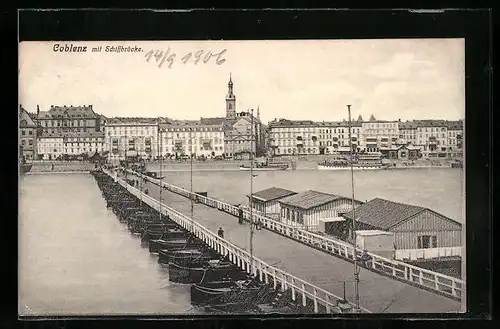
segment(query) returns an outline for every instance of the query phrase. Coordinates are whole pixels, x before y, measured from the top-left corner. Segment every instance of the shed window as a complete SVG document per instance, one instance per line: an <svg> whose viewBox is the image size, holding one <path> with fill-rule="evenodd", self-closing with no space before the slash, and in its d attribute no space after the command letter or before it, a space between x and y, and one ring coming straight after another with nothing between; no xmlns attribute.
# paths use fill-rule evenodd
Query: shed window
<svg viewBox="0 0 500 329"><path fill-rule="evenodd" d="M418 237L418 247L419 249L432 248L436 248L437 246L437 236L433 235L424 235Z"/></svg>

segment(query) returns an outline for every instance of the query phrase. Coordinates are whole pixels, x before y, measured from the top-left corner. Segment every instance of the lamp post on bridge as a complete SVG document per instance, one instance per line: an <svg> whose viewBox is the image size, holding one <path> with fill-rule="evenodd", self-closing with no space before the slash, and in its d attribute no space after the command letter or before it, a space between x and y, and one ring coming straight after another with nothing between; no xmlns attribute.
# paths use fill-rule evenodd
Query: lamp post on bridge
<svg viewBox="0 0 500 329"><path fill-rule="evenodd" d="M354 255L353 254L354 268L354 276L355 304L354 313L360 313L360 307L359 284L359 275L360 269L357 262L356 239L356 220L355 207L354 184L354 178L353 157L352 136L351 119L351 105L347 105L348 111L348 120L349 126L348 126L350 157L351 184L352 188L352 235Z"/></svg>

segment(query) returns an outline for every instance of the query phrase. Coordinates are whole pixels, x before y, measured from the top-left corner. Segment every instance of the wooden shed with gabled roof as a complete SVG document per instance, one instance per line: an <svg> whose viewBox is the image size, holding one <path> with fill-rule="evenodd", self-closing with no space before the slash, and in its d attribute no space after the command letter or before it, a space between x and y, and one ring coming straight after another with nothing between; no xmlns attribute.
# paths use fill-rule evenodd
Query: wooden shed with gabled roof
<svg viewBox="0 0 500 329"><path fill-rule="evenodd" d="M358 207L355 209L356 225L356 230L382 230L395 233L395 245L396 249L423 249L432 248L455 247L462 246L462 224L450 218L424 207L394 202L380 198L376 198ZM352 211L344 214L344 218L350 220L354 219Z"/></svg>
<svg viewBox="0 0 500 329"><path fill-rule="evenodd" d="M313 231L317 231L320 219L339 217L352 209L352 199L347 197L317 191L309 190L279 200L281 210L280 217L281 221L291 225L301 227L307 230ZM362 202L355 199L355 207L359 206Z"/></svg>
<svg viewBox="0 0 500 329"><path fill-rule="evenodd" d="M257 211L270 218L279 219L280 207L279 200L286 197L297 194L296 192L286 189L275 187L270 187L270 188L259 191L252 194L252 207ZM250 195L247 196L250 202Z"/></svg>

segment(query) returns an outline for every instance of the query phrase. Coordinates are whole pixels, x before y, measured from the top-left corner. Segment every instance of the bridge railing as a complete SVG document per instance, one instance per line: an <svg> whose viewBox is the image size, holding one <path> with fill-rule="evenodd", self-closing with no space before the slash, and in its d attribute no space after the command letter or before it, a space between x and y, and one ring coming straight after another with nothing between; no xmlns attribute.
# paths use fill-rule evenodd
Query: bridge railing
<svg viewBox="0 0 500 329"><path fill-rule="evenodd" d="M307 298L312 301L315 314L320 312L320 305L324 307L326 313L342 313L338 303L342 298L280 269L268 264L262 260L256 257L252 257L248 252L220 237L195 221L187 216L174 209L162 204L157 200L126 183L123 179L113 176L110 172L104 171L109 175L115 178L117 182L128 190L129 192L138 197L142 196L142 201L156 210L167 216L173 221L188 231L192 232L199 239L223 256L228 256L229 260L241 269L258 277L260 281L268 284L272 284L275 289L279 287L283 291L290 288L291 294L291 299L295 301L301 298L302 306L307 306ZM368 310L361 307L361 312L366 313L372 313ZM353 302L347 301L353 306Z"/></svg>
<svg viewBox="0 0 500 329"><path fill-rule="evenodd" d="M396 259L407 259L411 260L426 259L432 259L444 257L453 257L462 256L462 247L443 247L439 248L435 248L415 249L402 249L396 250Z"/></svg>
<svg viewBox="0 0 500 329"><path fill-rule="evenodd" d="M381 274L411 283L417 286L440 293L444 295L457 300L461 300L465 284L463 280L408 264L397 260L385 258L379 255L372 253L367 253L371 259L364 265ZM347 260L354 261L354 257L359 257L365 252L357 248L350 244L301 229L258 214L253 214L253 223L258 223L268 230L273 231L316 248L323 250ZM233 205L211 198L199 195L195 193L177 186L129 170L131 174L140 175L144 178L172 192L188 198L193 198L198 202L236 216L239 216L239 208ZM250 211L243 210L244 219L250 221Z"/></svg>

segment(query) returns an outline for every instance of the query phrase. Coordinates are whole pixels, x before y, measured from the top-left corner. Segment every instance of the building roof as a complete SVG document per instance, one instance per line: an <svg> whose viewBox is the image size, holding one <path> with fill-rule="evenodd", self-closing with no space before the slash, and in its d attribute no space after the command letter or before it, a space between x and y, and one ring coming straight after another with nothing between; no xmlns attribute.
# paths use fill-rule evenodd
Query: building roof
<svg viewBox="0 0 500 329"><path fill-rule="evenodd" d="M65 117L76 118L97 118L100 116L94 112L92 105L84 106L86 105L80 106L57 106L51 105L51 108L47 111L41 111L37 112L38 119L45 119Z"/></svg>
<svg viewBox="0 0 500 329"><path fill-rule="evenodd" d="M36 113L28 112L27 112L32 121L35 122L37 118L37 114Z"/></svg>
<svg viewBox="0 0 500 329"><path fill-rule="evenodd" d="M311 190L303 192L289 196L278 201L283 204L300 208L305 210L320 206L331 202L339 199L343 199L347 197L345 197Z"/></svg>
<svg viewBox="0 0 500 329"><path fill-rule="evenodd" d="M411 120L413 121L399 122L399 129L415 129L419 127L447 127L448 130L463 130L463 121L461 120L456 121L440 120Z"/></svg>
<svg viewBox="0 0 500 329"><path fill-rule="evenodd" d="M331 127L335 128L336 127L344 127L348 128L349 126L349 122L347 121L337 121L333 122L327 121L323 121L321 122L317 122L317 125L320 127L327 127L327 128ZM351 120L351 127L362 127L362 123L357 121Z"/></svg>
<svg viewBox="0 0 500 329"><path fill-rule="evenodd" d="M206 118L201 117L200 120L200 124L205 125L221 125L225 124L226 118L222 117L218 117Z"/></svg>
<svg viewBox="0 0 500 329"><path fill-rule="evenodd" d="M383 230L387 230L426 210L432 211L430 209L418 206L395 202L380 198L376 198L361 205L355 209L355 215L358 222ZM353 219L353 211L346 213L343 216L349 219ZM461 224L443 215L437 214L460 225Z"/></svg>
<svg viewBox="0 0 500 329"><path fill-rule="evenodd" d="M298 126L305 127L316 127L317 125L314 121L310 120L298 120L278 119L280 120L276 119L273 121L269 122L269 127L300 127Z"/></svg>
<svg viewBox="0 0 500 329"><path fill-rule="evenodd" d="M447 129L450 130L463 130L463 121L461 120L457 121L447 121Z"/></svg>
<svg viewBox="0 0 500 329"><path fill-rule="evenodd" d="M415 121L407 121L405 122L399 122L399 129L416 129L418 125L417 124Z"/></svg>
<svg viewBox="0 0 500 329"><path fill-rule="evenodd" d="M61 132L49 133L45 132L41 135L37 137L42 138L93 138L104 138L105 136L104 132Z"/></svg>
<svg viewBox="0 0 500 329"><path fill-rule="evenodd" d="M253 193L253 198L265 202L274 200L278 199L297 194L296 192L289 190L281 188L276 187L273 187Z"/></svg>
<svg viewBox="0 0 500 329"><path fill-rule="evenodd" d="M19 120L20 126L34 128L32 127L36 127L36 125L33 119L27 111L21 106L19 108Z"/></svg>
<svg viewBox="0 0 500 329"><path fill-rule="evenodd" d="M115 117L111 118L108 118L106 124L109 125L132 124L148 124L155 125L159 122L159 118L138 117Z"/></svg>
<svg viewBox="0 0 500 329"><path fill-rule="evenodd" d="M447 121L443 120L415 120L414 122L416 123L417 127L447 127Z"/></svg>

